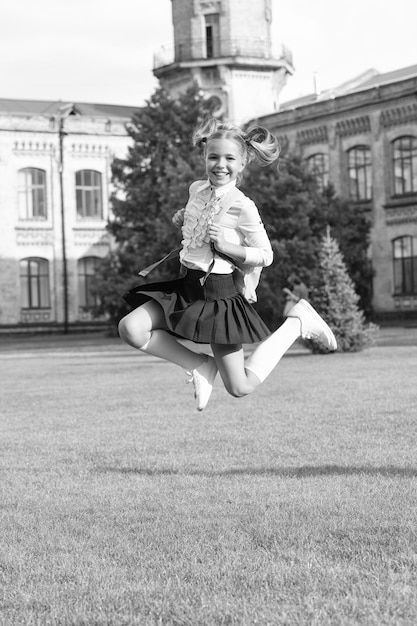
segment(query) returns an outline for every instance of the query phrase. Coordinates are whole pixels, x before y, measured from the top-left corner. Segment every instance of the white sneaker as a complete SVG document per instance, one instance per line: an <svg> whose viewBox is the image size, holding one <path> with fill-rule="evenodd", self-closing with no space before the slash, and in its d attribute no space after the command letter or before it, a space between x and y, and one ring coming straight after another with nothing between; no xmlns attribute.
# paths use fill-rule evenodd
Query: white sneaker
<svg viewBox="0 0 417 626"><path fill-rule="evenodd" d="M218 371L218 369L214 358L209 356L207 361L197 368L188 373L191 377L188 382L192 382L194 386L194 395L197 401L197 410L202 411L207 406L212 390L214 381Z"/></svg>
<svg viewBox="0 0 417 626"><path fill-rule="evenodd" d="M301 335L303 339L310 339L321 342L328 350L333 351L337 350L337 343L334 334L326 323L309 303L306 300L302 299L289 311L287 317L300 319L301 325Z"/></svg>

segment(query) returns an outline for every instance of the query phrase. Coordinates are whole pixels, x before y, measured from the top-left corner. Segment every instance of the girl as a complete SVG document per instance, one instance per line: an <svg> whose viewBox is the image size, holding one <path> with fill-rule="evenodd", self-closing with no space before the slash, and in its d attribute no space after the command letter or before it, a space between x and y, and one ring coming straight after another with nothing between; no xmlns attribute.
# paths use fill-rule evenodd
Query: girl
<svg viewBox="0 0 417 626"><path fill-rule="evenodd" d="M190 197L187 205L173 216L173 222L182 229L180 260L184 275L176 280L143 285L132 289L123 297L135 309L120 321L119 330L121 338L133 347L176 364L189 371L199 411L207 405L218 370L227 391L235 397L242 397L252 392L264 381L297 338L316 338L330 350L337 350L336 340L331 330L307 301L302 299L293 307L282 325L272 334L246 298L238 291L235 267L248 271L270 265L273 259L272 248L256 207L236 186L246 165L254 159L264 166L275 162L279 154L278 141L266 128L254 127L245 132L235 126L212 119L196 130L193 136L193 145L202 148L207 176L207 181L195 181L190 187ZM184 338L196 343L211 344L213 356L194 352L181 343ZM259 344L245 362L242 344Z"/></svg>

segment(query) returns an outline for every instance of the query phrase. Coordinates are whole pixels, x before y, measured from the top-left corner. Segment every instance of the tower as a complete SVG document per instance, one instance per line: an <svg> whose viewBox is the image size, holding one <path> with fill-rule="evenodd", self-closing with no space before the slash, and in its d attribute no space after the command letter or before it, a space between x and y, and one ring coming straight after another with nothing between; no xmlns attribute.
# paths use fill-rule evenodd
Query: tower
<svg viewBox="0 0 417 626"><path fill-rule="evenodd" d="M291 53L283 45L277 54L272 54L271 23L272 17L271 0L171 0L174 35L174 49L163 48L154 57L154 75L159 79L162 86L174 97L188 88L195 81L208 98L213 98L218 105L215 115L222 115L228 120L239 123L277 110L279 93L286 82L287 76L293 73Z"/></svg>

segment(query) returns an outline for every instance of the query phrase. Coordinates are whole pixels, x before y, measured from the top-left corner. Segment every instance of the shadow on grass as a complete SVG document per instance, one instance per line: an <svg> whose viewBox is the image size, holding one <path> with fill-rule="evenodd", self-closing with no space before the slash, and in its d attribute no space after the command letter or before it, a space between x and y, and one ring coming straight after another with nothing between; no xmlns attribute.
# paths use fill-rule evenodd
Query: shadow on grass
<svg viewBox="0 0 417 626"><path fill-rule="evenodd" d="M398 477L417 477L417 468L388 466L384 467L324 465L324 466L281 467L237 468L233 468L221 470L185 469L166 468L104 467L96 468L99 473L111 472L123 474L130 474L142 476L161 476L178 475L183 476L230 477L243 475L256 476L275 476L291 478L300 478L322 476L347 475L345 476L356 475Z"/></svg>

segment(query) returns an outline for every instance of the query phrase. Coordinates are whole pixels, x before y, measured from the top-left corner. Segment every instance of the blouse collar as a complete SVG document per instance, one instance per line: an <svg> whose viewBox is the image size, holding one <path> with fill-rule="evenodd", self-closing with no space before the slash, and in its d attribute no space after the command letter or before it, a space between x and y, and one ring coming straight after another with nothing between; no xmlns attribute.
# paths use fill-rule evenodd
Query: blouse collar
<svg viewBox="0 0 417 626"><path fill-rule="evenodd" d="M236 178L228 183L219 187L215 187L211 186L210 182L208 179L201 188L201 191L207 188L211 188L209 189L214 193L216 197L221 197L227 193L233 188L236 186Z"/></svg>

